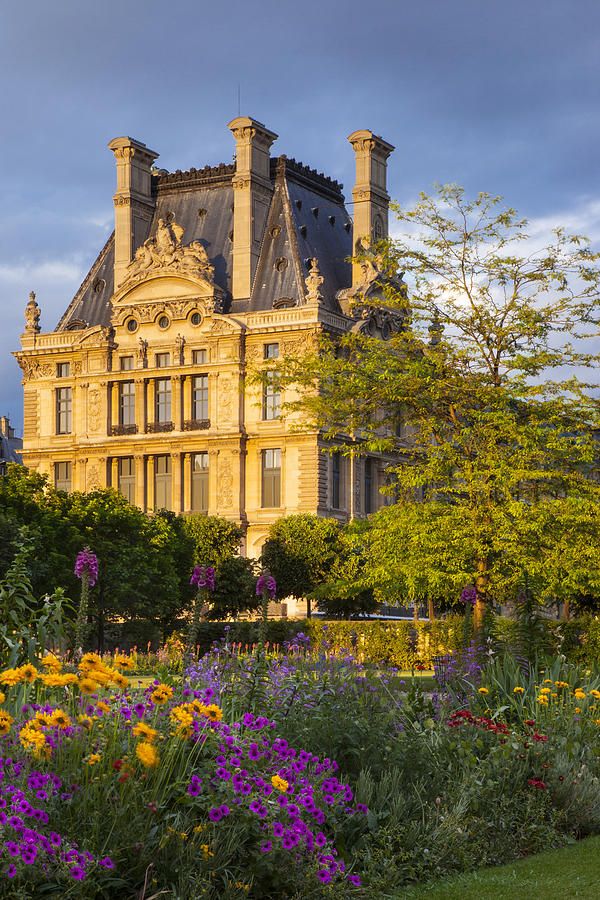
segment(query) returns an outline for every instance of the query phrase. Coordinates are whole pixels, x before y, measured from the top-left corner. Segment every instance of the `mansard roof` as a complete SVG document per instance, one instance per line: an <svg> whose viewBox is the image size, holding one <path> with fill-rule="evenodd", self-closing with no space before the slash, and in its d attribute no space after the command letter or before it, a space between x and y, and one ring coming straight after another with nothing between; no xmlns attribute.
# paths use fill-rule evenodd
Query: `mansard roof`
<svg viewBox="0 0 600 900"><path fill-rule="evenodd" d="M281 156L271 160L271 179L273 192L251 296L246 300L229 301L229 311L241 313L301 304L306 291L304 280L308 273L310 259L316 256L324 281L321 289L325 307L339 312L336 293L351 284L351 265L346 261L352 252L352 230L340 183L292 159ZM234 165L222 165L169 173L156 169L151 180L156 205L146 238L154 238L159 220L174 221L184 229L183 241L186 245L197 240L203 244L214 270L214 280L227 297L231 297L233 217L233 189ZM57 331L110 324L114 283L114 233L109 238L57 326Z"/></svg>

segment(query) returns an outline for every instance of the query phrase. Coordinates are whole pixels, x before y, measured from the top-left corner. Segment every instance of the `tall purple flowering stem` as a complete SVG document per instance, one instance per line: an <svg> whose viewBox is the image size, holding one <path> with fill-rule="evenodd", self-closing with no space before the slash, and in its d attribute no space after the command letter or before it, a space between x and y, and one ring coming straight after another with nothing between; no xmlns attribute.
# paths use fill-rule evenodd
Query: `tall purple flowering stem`
<svg viewBox="0 0 600 900"><path fill-rule="evenodd" d="M259 641L259 645L265 645L267 634L268 612L269 601L275 598L277 588L276 581L269 571L265 569L258 578L256 585L256 595L262 598L261 607L261 623Z"/></svg>
<svg viewBox="0 0 600 900"><path fill-rule="evenodd" d="M199 626L207 611L210 594L214 592L216 584L215 570L212 566L195 566L190 579L190 584L196 587L196 591L185 657L188 665L193 657L197 641Z"/></svg>
<svg viewBox="0 0 600 900"><path fill-rule="evenodd" d="M98 574L98 560L96 556L89 548L86 547L78 553L75 562L74 573L81 581L81 596L75 630L75 653L82 653L86 641L88 629L89 591L97 582Z"/></svg>

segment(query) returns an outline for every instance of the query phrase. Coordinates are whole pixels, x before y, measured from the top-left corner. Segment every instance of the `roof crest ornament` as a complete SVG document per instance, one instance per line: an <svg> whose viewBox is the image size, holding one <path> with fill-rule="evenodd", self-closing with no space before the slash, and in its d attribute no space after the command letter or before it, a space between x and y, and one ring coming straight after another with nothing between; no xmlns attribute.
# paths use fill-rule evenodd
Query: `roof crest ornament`
<svg viewBox="0 0 600 900"><path fill-rule="evenodd" d="M41 328L39 322L41 314L40 308L36 301L36 295L34 291L31 291L29 295L29 299L25 309L25 332L29 334L36 334L40 332Z"/></svg>
<svg viewBox="0 0 600 900"><path fill-rule="evenodd" d="M323 277L320 273L318 259L315 257L310 260L310 268L309 273L305 280L307 291L305 299L306 305L313 306L318 305L322 302L323 298L320 288L324 281Z"/></svg>

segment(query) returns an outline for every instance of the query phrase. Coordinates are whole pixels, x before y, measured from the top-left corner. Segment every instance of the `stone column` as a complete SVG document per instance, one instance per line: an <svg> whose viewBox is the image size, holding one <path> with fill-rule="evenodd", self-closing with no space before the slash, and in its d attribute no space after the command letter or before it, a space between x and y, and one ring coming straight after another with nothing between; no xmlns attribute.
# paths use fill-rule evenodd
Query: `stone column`
<svg viewBox="0 0 600 900"><path fill-rule="evenodd" d="M138 433L144 433L146 425L146 411L145 407L146 393L146 384L145 379L137 378L135 380L135 421Z"/></svg>
<svg viewBox="0 0 600 900"><path fill-rule="evenodd" d="M182 453L171 453L172 485L172 503L171 507L173 512L179 514L182 510Z"/></svg>
<svg viewBox="0 0 600 900"><path fill-rule="evenodd" d="M137 455L134 457L135 467L135 503L140 509L145 510L145 496L146 470L145 459L143 455Z"/></svg>
<svg viewBox="0 0 600 900"><path fill-rule="evenodd" d="M192 419L192 376L187 376L182 376L183 399L182 404L182 422Z"/></svg>
<svg viewBox="0 0 600 900"><path fill-rule="evenodd" d="M146 457L146 512L153 512L155 507L155 491L154 468L155 456L151 454Z"/></svg>
<svg viewBox="0 0 600 900"><path fill-rule="evenodd" d="M352 133L348 138L355 152L356 178L353 193L354 208L353 217L353 254L357 252L357 246L361 240L369 243L387 238L388 232L388 222L389 196L386 183L388 157L395 148L380 137L367 130L360 130ZM363 276L360 265L353 263L352 270L352 286L362 283Z"/></svg>
<svg viewBox="0 0 600 900"><path fill-rule="evenodd" d="M154 423L156 420L156 383L155 379L151 378L146 381L146 423Z"/></svg>
<svg viewBox="0 0 600 900"><path fill-rule="evenodd" d="M209 504L208 515L220 515L218 500L218 475L219 453L219 449L209 449Z"/></svg>
<svg viewBox="0 0 600 900"><path fill-rule="evenodd" d="M192 472L191 463L192 453L187 452L182 454L183 458L183 509L185 513L191 512L192 498Z"/></svg>
<svg viewBox="0 0 600 900"><path fill-rule="evenodd" d="M116 490L120 489L119 488L118 471L118 465L119 461L117 457L113 457L110 461L110 475L111 477L110 486Z"/></svg>
<svg viewBox="0 0 600 900"><path fill-rule="evenodd" d="M109 434L112 433L112 427L119 425L119 383L115 381L111 382L110 391L110 423Z"/></svg>
<svg viewBox="0 0 600 900"><path fill-rule="evenodd" d="M171 401L172 405L171 410L173 425L175 431L182 431L181 410L181 402L182 376L176 374L171 377Z"/></svg>

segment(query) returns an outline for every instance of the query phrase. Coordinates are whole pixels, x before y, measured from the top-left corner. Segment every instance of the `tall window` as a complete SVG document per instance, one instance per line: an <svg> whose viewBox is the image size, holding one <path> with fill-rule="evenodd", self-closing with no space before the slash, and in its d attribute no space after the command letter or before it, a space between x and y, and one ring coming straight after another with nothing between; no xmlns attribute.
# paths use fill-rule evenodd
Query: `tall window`
<svg viewBox="0 0 600 900"><path fill-rule="evenodd" d="M262 451L262 507L267 508L277 508L281 506L281 449L269 449Z"/></svg>
<svg viewBox="0 0 600 900"><path fill-rule="evenodd" d="M277 359L279 356L279 343L268 343L264 345L264 360Z"/></svg>
<svg viewBox="0 0 600 900"><path fill-rule="evenodd" d="M335 509L342 509L344 501L343 464L341 453L337 452L332 455L332 507Z"/></svg>
<svg viewBox="0 0 600 900"><path fill-rule="evenodd" d="M208 353L206 349L192 350L192 361L194 365L202 365L208 363Z"/></svg>
<svg viewBox="0 0 600 900"><path fill-rule="evenodd" d="M192 474L191 507L193 512L208 513L209 499L208 495L209 487L209 454L206 452L192 454L191 460L192 468Z"/></svg>
<svg viewBox="0 0 600 900"><path fill-rule="evenodd" d="M68 492L71 492L72 474L72 466L71 462L58 462L54 464L54 482L56 490Z"/></svg>
<svg viewBox="0 0 600 900"><path fill-rule="evenodd" d="M156 367L168 367L170 364L170 353L157 353L155 357L155 361Z"/></svg>
<svg viewBox="0 0 600 900"><path fill-rule="evenodd" d="M155 411L155 421L158 423L167 423L171 421L171 381L168 379L156 379L156 386Z"/></svg>
<svg viewBox="0 0 600 900"><path fill-rule="evenodd" d="M267 372L265 381L263 387L263 420L273 420L279 418L281 409L281 397L280 392L275 380L275 372Z"/></svg>
<svg viewBox="0 0 600 900"><path fill-rule="evenodd" d="M120 367L121 371L126 371L133 370L134 366L134 356L124 356L120 358Z"/></svg>
<svg viewBox="0 0 600 900"><path fill-rule="evenodd" d="M199 375L192 378L192 419L198 421L209 419L209 410L208 375Z"/></svg>
<svg viewBox="0 0 600 900"><path fill-rule="evenodd" d="M70 362L65 362L63 363L57 363L57 377L61 378L64 377L69 377L71 373L70 370Z"/></svg>
<svg viewBox="0 0 600 900"><path fill-rule="evenodd" d="M135 504L135 466L133 457L125 457L118 460L118 490L130 504Z"/></svg>
<svg viewBox="0 0 600 900"><path fill-rule="evenodd" d="M131 381L119 382L119 425L130 426L135 424L135 383Z"/></svg>
<svg viewBox="0 0 600 900"><path fill-rule="evenodd" d="M154 483L155 495L155 509L170 509L172 504L172 490L171 492L172 476L171 459L170 455L155 456Z"/></svg>
<svg viewBox="0 0 600 900"><path fill-rule="evenodd" d="M373 460L366 457L364 465L364 508L365 514L369 514L373 512Z"/></svg>
<svg viewBox="0 0 600 900"><path fill-rule="evenodd" d="M68 387L56 389L56 434L70 434L72 430L72 389Z"/></svg>

